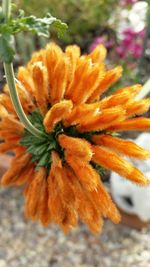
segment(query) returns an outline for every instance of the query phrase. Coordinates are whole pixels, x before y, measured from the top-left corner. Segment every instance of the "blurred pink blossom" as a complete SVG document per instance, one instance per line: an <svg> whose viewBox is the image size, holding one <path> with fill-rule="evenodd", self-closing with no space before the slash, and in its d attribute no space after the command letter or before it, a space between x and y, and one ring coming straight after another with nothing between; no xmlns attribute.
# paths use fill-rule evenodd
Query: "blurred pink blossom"
<svg viewBox="0 0 150 267"><path fill-rule="evenodd" d="M133 43L130 47L130 52L133 57L137 59L141 57L142 55L143 48L141 44L135 43Z"/></svg>
<svg viewBox="0 0 150 267"><path fill-rule="evenodd" d="M104 36L100 36L95 38L94 39L90 46L89 47L89 52L93 51L97 46L97 45L102 44L108 49L112 48L114 44L114 41L112 40L106 40L108 39Z"/></svg>
<svg viewBox="0 0 150 267"><path fill-rule="evenodd" d="M116 49L116 51L118 55L120 58L124 58L126 54L124 48L122 46L118 46Z"/></svg>
<svg viewBox="0 0 150 267"><path fill-rule="evenodd" d="M135 32L132 28L128 28L124 30L123 29L122 36L123 36L122 39L119 44L117 48L116 47L116 52L120 58L130 57L130 56L136 59L140 58L142 56L143 46L143 39L145 35L146 32L144 28L141 32Z"/></svg>
<svg viewBox="0 0 150 267"><path fill-rule="evenodd" d="M137 34L136 33L131 27L127 27L129 28L124 29L122 33L123 35L127 37L128 36L129 37L133 37Z"/></svg>
<svg viewBox="0 0 150 267"><path fill-rule="evenodd" d="M102 44L106 43L105 42L105 38L101 36L102 37L98 37L94 38L94 39L89 48L89 50L90 52L94 50L97 46L97 45Z"/></svg>
<svg viewBox="0 0 150 267"><path fill-rule="evenodd" d="M121 0L121 5L124 6L130 5L135 3L139 0Z"/></svg>
<svg viewBox="0 0 150 267"><path fill-rule="evenodd" d="M144 29L139 32L138 31L138 36L142 38L144 38L146 33L146 28L144 28Z"/></svg>
<svg viewBox="0 0 150 267"><path fill-rule="evenodd" d="M108 48L109 49L113 47L114 43L114 41L112 40L110 40L105 43L106 48Z"/></svg>

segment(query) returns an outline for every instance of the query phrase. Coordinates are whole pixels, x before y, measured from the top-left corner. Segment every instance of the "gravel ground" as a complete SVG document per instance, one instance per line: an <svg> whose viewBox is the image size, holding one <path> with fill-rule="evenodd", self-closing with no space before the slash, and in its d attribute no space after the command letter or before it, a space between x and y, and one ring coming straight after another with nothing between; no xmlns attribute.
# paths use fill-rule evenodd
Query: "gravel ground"
<svg viewBox="0 0 150 267"><path fill-rule="evenodd" d="M150 267L150 229L146 229L140 232L133 230L121 225L116 226L106 221L102 236L94 236L82 225L67 236L66 236L54 226L45 229L36 223L26 221L23 215L23 201L21 193L21 190L15 189L1 189L0 192L0 255L0 267L73 267L146 267Z"/></svg>

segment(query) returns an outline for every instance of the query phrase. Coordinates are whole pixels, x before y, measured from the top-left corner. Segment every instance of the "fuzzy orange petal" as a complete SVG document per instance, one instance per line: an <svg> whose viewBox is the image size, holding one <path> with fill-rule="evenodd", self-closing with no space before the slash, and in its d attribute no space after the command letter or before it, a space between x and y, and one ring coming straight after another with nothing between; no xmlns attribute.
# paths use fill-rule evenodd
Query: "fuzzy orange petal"
<svg viewBox="0 0 150 267"><path fill-rule="evenodd" d="M35 87L34 88L34 83L32 79L31 73L28 69L24 67L20 67L18 71L17 78L28 92L34 97Z"/></svg>
<svg viewBox="0 0 150 267"><path fill-rule="evenodd" d="M68 126L71 125L77 124L82 121L84 121L90 117L91 115L93 116L97 114L99 110L99 108L93 104L80 104L76 106L75 106L68 116L67 115L64 121L64 124Z"/></svg>
<svg viewBox="0 0 150 267"><path fill-rule="evenodd" d="M129 86L119 89L112 94L115 95L121 94L126 92L126 93L130 94L131 97L133 97L137 95L141 90L142 88L141 84L134 84L136 85Z"/></svg>
<svg viewBox="0 0 150 267"><path fill-rule="evenodd" d="M140 115L145 113L149 110L150 106L150 99L146 99L139 101L133 101L135 100L128 101L130 102L126 104L125 107L127 116L131 116Z"/></svg>
<svg viewBox="0 0 150 267"><path fill-rule="evenodd" d="M67 58L68 57L61 57L58 62L55 68L54 67L54 72L53 74L55 78L54 78L52 83L50 85L50 100L51 104L53 104L57 103L63 99L68 82L68 78L69 62Z"/></svg>
<svg viewBox="0 0 150 267"><path fill-rule="evenodd" d="M38 215L39 219L44 226L48 226L51 222L52 218L51 219L51 214L48 206L48 202L49 196L47 180L45 179L43 179L43 183L42 184L39 198L38 209Z"/></svg>
<svg viewBox="0 0 150 267"><path fill-rule="evenodd" d="M117 67L111 70L107 71L104 77L104 78L96 89L90 97L89 96L88 102L94 102L94 101L99 99L100 95L103 93L118 80L119 80L122 74L122 67L118 66L120 67Z"/></svg>
<svg viewBox="0 0 150 267"><path fill-rule="evenodd" d="M74 75L74 78L72 82L67 90L67 91L66 95L67 99L73 99L75 100L77 95L80 90L81 93L81 91L84 87L85 80L87 79L88 75L91 71L92 66L91 68L92 62L91 64L91 59L85 60L85 58L84 57L80 57L78 61ZM82 76L81 74L82 72Z"/></svg>
<svg viewBox="0 0 150 267"><path fill-rule="evenodd" d="M117 107L104 110L98 114L90 118L86 121L81 123L77 128L80 132L93 131L104 130L111 126L109 125L113 125L117 124L125 119L125 112L122 108L122 107L117 106Z"/></svg>
<svg viewBox="0 0 150 267"><path fill-rule="evenodd" d="M26 113L28 114L29 113L33 111L36 107L34 103L33 104L33 99L29 93L19 81L17 81L16 86L20 101L22 105L25 112Z"/></svg>
<svg viewBox="0 0 150 267"><path fill-rule="evenodd" d="M58 224L61 224L65 216L65 210L66 212L64 205L60 196L60 192L58 188L58 186L54 175L50 172L49 176L48 177L48 189L49 193L48 206L51 214L52 222L54 222ZM57 171L56 174L57 176Z"/></svg>
<svg viewBox="0 0 150 267"><path fill-rule="evenodd" d="M109 135L94 135L92 138L92 140L95 144L105 146L113 150L122 154L130 157L134 157L142 160L146 159L150 157L150 151L148 151L137 145L133 142L132 141L124 140L120 138L111 136Z"/></svg>
<svg viewBox="0 0 150 267"><path fill-rule="evenodd" d="M1 143L0 146L0 153L4 153L8 151L10 151L15 148L19 145L19 142L14 142L14 140L10 141L10 139L8 143L8 141L4 143Z"/></svg>
<svg viewBox="0 0 150 267"><path fill-rule="evenodd" d="M55 192L59 192L59 196L55 199L58 200L57 204L59 208L59 211L62 210L60 219L59 216L55 210L54 217L56 221L60 226L63 230L64 232L68 232L71 228L77 224L77 212L75 206L75 196L69 180L67 174L66 170L60 163L61 159L60 161L59 155L55 152L53 150L52 155L52 161L51 176L53 176L53 183L57 184L57 191ZM50 195L49 201L49 205L53 211L53 197L52 199ZM51 182L52 184L52 179Z"/></svg>
<svg viewBox="0 0 150 267"><path fill-rule="evenodd" d="M55 182L56 180L60 193L60 197L61 195L62 200L65 203L69 205L72 205L72 202L74 202L74 194L70 186L69 180L68 180L65 168L63 167L62 166L62 162L60 158L58 153L54 151L52 151L52 162L51 173L55 178ZM57 176L56 174L57 172Z"/></svg>
<svg viewBox="0 0 150 267"><path fill-rule="evenodd" d="M2 130L3 132L4 129L12 133L14 133L18 134L18 136L23 134L24 129L21 123L11 115L9 115L7 116L3 118L2 117L2 121L0 121L0 130Z"/></svg>
<svg viewBox="0 0 150 267"><path fill-rule="evenodd" d="M34 176L34 171L35 167L33 163L29 163L26 167L18 176L15 180L14 183L14 185L18 186L23 185L23 184L31 181L33 176Z"/></svg>
<svg viewBox="0 0 150 267"><path fill-rule="evenodd" d="M95 90L97 88L104 77L105 73L104 72L104 67L103 65L95 64L95 65L91 67L89 65L89 69L87 69L87 74L86 72L84 76L81 76L80 81L82 78L82 81L81 82L76 84L76 86L75 91L72 91L72 95L71 98L73 102L77 104L84 103L85 103L90 96Z"/></svg>
<svg viewBox="0 0 150 267"><path fill-rule="evenodd" d="M73 81L76 68L78 59L79 59L80 55L80 48L76 45L69 45L71 46L67 46L65 52L66 55L69 60L69 68L70 66L72 67L68 69L68 76L67 81L68 79L68 84L65 91L65 95L67 95L68 94L71 87L71 85Z"/></svg>
<svg viewBox="0 0 150 267"><path fill-rule="evenodd" d="M31 158L32 157L28 154L22 154L21 156L15 157L12 161L9 169L8 170L3 176L1 180L1 185L4 186L8 186L8 185L13 183L13 182L16 178L19 175L29 162Z"/></svg>
<svg viewBox="0 0 150 267"><path fill-rule="evenodd" d="M50 109L47 113L44 119L44 125L47 132L51 132L54 128L56 124L64 119L71 111L73 106L72 101L68 100L64 100L54 105Z"/></svg>
<svg viewBox="0 0 150 267"><path fill-rule="evenodd" d="M123 106L128 103L129 100L133 97L134 97L135 93L140 88L142 87L140 86L141 87L137 86L130 86L132 87L127 87L121 90L119 90L120 92L119 94L118 90L116 91L118 92L110 96L106 97L100 101L99 102L95 102L95 105L99 106L102 109L104 109L117 106L119 103L119 105L123 105Z"/></svg>
<svg viewBox="0 0 150 267"><path fill-rule="evenodd" d="M38 219L38 211L39 197L40 195L43 182L43 179L46 179L46 169L42 167L38 172L35 172L34 178L30 184L29 185L28 190L25 197L25 213L27 217L34 219Z"/></svg>
<svg viewBox="0 0 150 267"><path fill-rule="evenodd" d="M2 118L8 115L8 112L6 108L1 104L0 105L0 117Z"/></svg>
<svg viewBox="0 0 150 267"><path fill-rule="evenodd" d="M4 93L0 94L0 104L2 104L6 110L10 113L16 114L10 98L7 94L2 94Z"/></svg>
<svg viewBox="0 0 150 267"><path fill-rule="evenodd" d="M97 46L88 56L90 58L91 58L93 63L97 63L97 62L99 63L104 61L106 57L107 53L107 51L105 47L101 44Z"/></svg>
<svg viewBox="0 0 150 267"><path fill-rule="evenodd" d="M88 194L96 209L99 209L101 214L106 218L112 219L111 220L115 223L119 223L120 221L120 216L119 212L116 207L114 203L113 203L109 194L104 186L100 180L100 183L94 191L88 192Z"/></svg>
<svg viewBox="0 0 150 267"><path fill-rule="evenodd" d="M63 54L63 53L60 47L53 43L51 43L47 45L46 50L46 56L45 61L46 59L46 65L48 73L48 78L50 86L55 78L54 75L54 70L60 58L62 58Z"/></svg>
<svg viewBox="0 0 150 267"><path fill-rule="evenodd" d="M149 131L150 129L150 119L148 118L135 118L131 119L123 121L116 125L108 128L108 131L118 132L123 131Z"/></svg>
<svg viewBox="0 0 150 267"><path fill-rule="evenodd" d="M103 224L103 222L101 214L100 206L94 204L92 199L87 195L91 194L95 191L88 191L82 186L77 178L74 173L69 166L65 166L65 169L69 179L70 184L73 190L76 197L76 207L80 217L83 222L87 224L92 232L95 233L101 232Z"/></svg>
<svg viewBox="0 0 150 267"><path fill-rule="evenodd" d="M32 77L34 82L35 90L35 97L38 107L42 113L43 114L45 114L47 111L47 104L49 95L48 90L49 85L48 82L48 76L46 67L42 65L42 62L38 62L34 64L32 70Z"/></svg>
<svg viewBox="0 0 150 267"><path fill-rule="evenodd" d="M90 161L92 156L92 152L90 143L85 140L85 139L70 137L63 134L61 134L60 136L59 134L58 140L61 147L65 149L67 153L71 153L75 156L79 157L83 160L88 161Z"/></svg>
<svg viewBox="0 0 150 267"><path fill-rule="evenodd" d="M90 191L95 189L97 186L99 182L99 176L97 172L95 170L89 163L84 161L80 158L73 155L71 155L67 154L65 157L67 162L71 167L75 173L78 179L84 188Z"/></svg>
<svg viewBox="0 0 150 267"><path fill-rule="evenodd" d="M132 180L131 181L143 186L149 185L149 179L147 178L137 169L130 163L119 156L113 152L103 147L97 146L92 146L93 152L94 153L93 156L92 160L103 167L109 169L130 180Z"/></svg>
<svg viewBox="0 0 150 267"><path fill-rule="evenodd" d="M35 62L39 62L39 61L44 63L42 64L45 64L46 58L46 53L45 49L40 49L39 51L33 52L32 56L28 64L27 63L27 68L30 72L32 68L32 67Z"/></svg>

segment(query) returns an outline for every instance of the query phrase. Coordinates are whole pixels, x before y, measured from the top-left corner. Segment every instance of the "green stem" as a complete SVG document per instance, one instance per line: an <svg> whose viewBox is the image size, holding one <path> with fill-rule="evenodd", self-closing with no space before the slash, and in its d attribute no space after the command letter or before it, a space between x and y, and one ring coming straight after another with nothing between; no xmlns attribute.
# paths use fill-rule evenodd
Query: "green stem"
<svg viewBox="0 0 150 267"><path fill-rule="evenodd" d="M4 61L4 68L7 82L9 87L11 99L14 106L16 112L20 120L28 131L32 134L41 139L45 136L45 134L33 126L29 120L24 112L20 101L19 98L15 83L15 79L13 67L12 63L5 63ZM6 17L6 22L9 18L10 14L10 9L11 1L9 0L3 0L3 6L2 4L3 10L3 11Z"/></svg>
<svg viewBox="0 0 150 267"><path fill-rule="evenodd" d="M19 99L15 84L15 82L13 68L12 64L6 63L4 63L4 67L7 80L7 82L9 87L11 99L15 109L16 113L17 113L20 120L24 125L26 129L34 135L38 137L38 138L42 138L46 135L44 133L40 131L32 125L30 121L28 119L24 112L20 102Z"/></svg>
<svg viewBox="0 0 150 267"><path fill-rule="evenodd" d="M2 5L3 12L5 15L5 19L7 22L10 16L11 10L11 0L3 0Z"/></svg>

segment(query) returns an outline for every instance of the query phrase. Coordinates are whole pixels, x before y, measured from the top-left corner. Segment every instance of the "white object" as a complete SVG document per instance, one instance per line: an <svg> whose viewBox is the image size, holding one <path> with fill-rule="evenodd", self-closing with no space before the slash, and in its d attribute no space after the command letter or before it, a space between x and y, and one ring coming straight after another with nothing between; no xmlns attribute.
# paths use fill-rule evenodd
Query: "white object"
<svg viewBox="0 0 150 267"><path fill-rule="evenodd" d="M146 187L143 187L136 185L115 173L112 172L110 177L111 191L113 198L118 206L119 207L123 210L128 213L137 215L143 222L149 221L150 219L150 186ZM144 173L146 177L150 179L150 159L143 161L141 161L133 159L129 159L130 163L131 162ZM142 133L134 141L137 144L148 150L150 150L150 133Z"/></svg>

